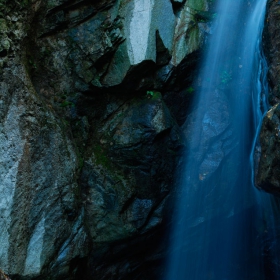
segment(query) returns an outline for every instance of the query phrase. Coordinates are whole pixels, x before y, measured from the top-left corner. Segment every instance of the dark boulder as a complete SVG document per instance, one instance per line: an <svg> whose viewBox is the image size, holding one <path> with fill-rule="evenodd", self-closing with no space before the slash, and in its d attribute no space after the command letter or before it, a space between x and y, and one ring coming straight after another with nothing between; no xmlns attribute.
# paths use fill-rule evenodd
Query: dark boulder
<svg viewBox="0 0 280 280"><path fill-rule="evenodd" d="M256 180L257 186L262 189L273 194L280 195L280 107L277 103L273 108L269 110L264 118L261 130L260 137L261 156L260 157L258 170Z"/></svg>

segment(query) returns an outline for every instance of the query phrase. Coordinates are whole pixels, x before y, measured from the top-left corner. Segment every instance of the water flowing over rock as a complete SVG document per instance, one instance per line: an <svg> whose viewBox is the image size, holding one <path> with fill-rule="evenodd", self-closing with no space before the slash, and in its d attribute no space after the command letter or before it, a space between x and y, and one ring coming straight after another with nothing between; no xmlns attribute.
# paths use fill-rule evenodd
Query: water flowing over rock
<svg viewBox="0 0 280 280"><path fill-rule="evenodd" d="M173 225L171 233L166 274L161 278L167 280L186 280L226 279L230 280L243 279L277 279L279 245L270 240L277 239L271 203L272 199L268 194L257 192L252 183L251 150L256 138L255 135L261 119L260 107L265 105L260 102L262 88L267 90L262 83L264 59L261 55L260 42L265 15L266 1L227 1L221 0L216 2L217 17L212 27L214 31L209 38L201 69L197 78L198 89L192 112L183 126L187 141L185 152L185 164L179 175L180 188L175 206Z"/></svg>
<svg viewBox="0 0 280 280"><path fill-rule="evenodd" d="M217 16L212 11L213 1L203 0L46 0L10 1L0 0L0 245L0 279L17 279L21 280L44 279L128 279L157 279L162 277L165 256L167 251L165 233L169 222L173 199L176 189L175 174L182 169L183 148L197 139L190 129L196 108L190 112L190 103L202 86L197 80L202 48L213 32L212 20ZM231 81L231 74L227 72L221 75L221 87L213 89L215 97L200 120L203 125L199 131L208 150L196 151L199 168L195 171L201 184L206 186L230 155L234 153L237 139L230 121L230 103L226 88ZM202 226L209 218L202 214L190 219L190 226L196 229ZM238 207L226 207L224 219L238 215ZM210 214L211 218L216 217L219 210L214 205ZM230 166L227 174L236 172L236 166ZM266 148L272 150L275 143L271 142ZM218 196L216 201L222 201L224 197ZM185 246L190 246L189 240L185 240ZM209 192L209 198L213 198L213 192ZM232 195L229 188L224 191ZM197 248L202 245L197 241Z"/></svg>
<svg viewBox="0 0 280 280"><path fill-rule="evenodd" d="M264 37L265 53L268 59L269 72L268 70L269 85L271 89L269 96L269 101L273 106L266 114L264 118L260 133L260 146L257 157L259 162L256 177L256 183L258 187L268 192L279 195L279 173L280 175L279 166L279 152L280 148L279 137L279 88L280 74L279 63L280 57L278 49L280 44L279 31L279 21L280 23L279 14L280 10L279 3L272 1L268 1L267 16Z"/></svg>

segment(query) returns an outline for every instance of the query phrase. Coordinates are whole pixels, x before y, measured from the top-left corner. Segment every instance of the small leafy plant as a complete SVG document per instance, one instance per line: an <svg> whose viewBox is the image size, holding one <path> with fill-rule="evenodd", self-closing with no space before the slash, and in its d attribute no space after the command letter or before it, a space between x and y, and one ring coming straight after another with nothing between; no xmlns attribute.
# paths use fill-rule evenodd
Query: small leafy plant
<svg viewBox="0 0 280 280"><path fill-rule="evenodd" d="M148 98L152 98L154 96L155 92L153 91L147 91L147 93L146 93Z"/></svg>
<svg viewBox="0 0 280 280"><path fill-rule="evenodd" d="M66 101L63 101L60 105L60 107L73 107L76 105L72 102L71 102L64 100Z"/></svg>
<svg viewBox="0 0 280 280"><path fill-rule="evenodd" d="M187 88L187 93L192 93L196 90L191 86Z"/></svg>
<svg viewBox="0 0 280 280"><path fill-rule="evenodd" d="M146 93L146 97L150 99L157 99L162 97L161 93L157 91L149 90L151 91L147 91Z"/></svg>

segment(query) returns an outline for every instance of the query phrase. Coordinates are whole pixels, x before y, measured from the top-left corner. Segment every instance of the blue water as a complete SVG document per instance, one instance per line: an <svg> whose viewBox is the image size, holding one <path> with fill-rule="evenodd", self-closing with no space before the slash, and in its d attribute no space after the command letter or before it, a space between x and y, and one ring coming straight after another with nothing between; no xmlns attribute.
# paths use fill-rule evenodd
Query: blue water
<svg viewBox="0 0 280 280"><path fill-rule="evenodd" d="M188 146L185 152L185 168L181 175L180 186L175 211L174 226L171 238L166 280L202 280L206 279L221 280L269 280L278 279L278 262L273 243L276 234L273 210L277 210L277 201L269 194L261 193L254 188L253 172L257 159L253 156L259 148L257 135L263 115L268 107L265 96L268 90L266 78L267 67L261 51L261 41L266 5L266 0L219 0L216 7L217 15L204 57L204 61L196 85L196 99L193 105L193 109L184 126Z"/></svg>

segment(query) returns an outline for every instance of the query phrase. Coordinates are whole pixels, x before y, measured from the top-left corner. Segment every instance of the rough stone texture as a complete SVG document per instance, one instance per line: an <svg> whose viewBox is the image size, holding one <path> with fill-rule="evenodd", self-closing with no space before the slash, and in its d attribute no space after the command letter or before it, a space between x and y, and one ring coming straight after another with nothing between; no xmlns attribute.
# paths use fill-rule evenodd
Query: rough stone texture
<svg viewBox="0 0 280 280"><path fill-rule="evenodd" d="M72 18L68 15L68 21L63 20L51 21L51 28L47 23L51 14L68 14L71 6L74 14L80 15L81 11L80 4L67 6L62 5L48 12L47 7L43 7L38 17L43 24L39 25L35 40L37 45L30 44L30 60L37 60L36 70L34 66L34 81L40 91L47 91L49 95L53 92L66 91L69 95L75 92L98 91L105 89L118 90L131 90L152 88L156 86L153 75L158 65L162 67L166 64L165 70L161 71L160 78L166 80L166 75L172 76L173 65L179 65L183 58L199 49L203 42L202 37L207 33L207 24L194 19L199 10L204 10L208 8L206 1L187 1L179 12L177 19L173 13L172 6L169 0L154 1L150 0L118 1L111 1L101 1L103 4L100 12L91 16L88 20L77 16ZM46 73L53 84L42 87L49 80L45 78ZM172 54L173 59L169 61Z"/></svg>
<svg viewBox="0 0 280 280"><path fill-rule="evenodd" d="M98 196L99 205L87 206L90 218L97 211L102 218L95 221L89 221L89 223L101 223L92 225L92 237L96 236L103 240L119 240L123 235L129 235L140 230L144 232L158 225L161 221L160 215L154 211L159 211L158 207L166 196L172 183L172 176L173 164L177 152L181 145L179 128L174 121L168 109L162 100L161 96L155 96L151 99L146 97L133 99L120 107L116 114L107 119L99 130L94 133L98 140L97 144L92 144L93 150L86 151L85 164L82 175L82 186L84 186L84 195L88 194L91 201L96 201ZM116 227L116 233L110 231L107 238L105 228L109 228L106 223L114 223ZM104 191L104 181L107 185Z"/></svg>
<svg viewBox="0 0 280 280"><path fill-rule="evenodd" d="M205 33L208 27L205 23L208 19L206 18L212 14L206 12L202 14L202 11L207 11L208 7L207 1L190 0L186 2L183 8L178 15L173 43L172 64L176 66L185 58L186 54L192 53L200 48L202 42L205 38Z"/></svg>
<svg viewBox="0 0 280 280"><path fill-rule="evenodd" d="M77 187L76 178L78 169L77 158L74 147L69 138L62 122L57 119L53 111L41 99L35 91L29 77L29 73L24 56L24 46L23 41L27 34L29 21L36 10L36 1L28 11L26 6L15 3L5 6L5 11L9 16L2 20L2 30L3 36L10 44L1 58L1 81L0 85L1 103L0 138L1 179L0 183L1 193L0 209L1 213L1 227L0 240L1 244L0 257L0 267L13 276L19 275L31 278L42 274L44 269L50 264L65 240L71 233L73 226L81 213L76 202L76 191ZM85 250L81 249L73 258L84 254ZM83 248L87 248L85 243Z"/></svg>
<svg viewBox="0 0 280 280"><path fill-rule="evenodd" d="M256 153L256 158L258 158L258 168L256 176L256 183L258 187L268 192L278 195L280 194L280 166L279 162L280 158L279 154L280 148L279 134L280 124L279 120L280 114L279 104L280 96L280 70L279 66L280 60L280 55L279 51L280 47L280 39L279 35L280 27L280 19L279 15L280 11L280 7L278 1L268 0L267 14L264 33L263 37L264 41L265 52L268 62L269 69L268 76L271 89L269 96L270 105L274 105L268 112L264 118L260 134L260 149Z"/></svg>
<svg viewBox="0 0 280 280"><path fill-rule="evenodd" d="M200 48L207 33L208 23L195 20L199 9L206 10L208 6L206 1L180 1L172 4L169 0L111 0L83 1L79 0L9 1L0 0L0 194L0 267L14 279L156 279L162 271L157 269L164 255L165 245L161 242L162 234L167 218L167 204L174 185L174 174L181 155L183 138L180 126L186 118L186 108L191 98L189 91L183 90L192 84ZM184 33L189 34L185 44Z"/></svg>
<svg viewBox="0 0 280 280"><path fill-rule="evenodd" d="M280 65L280 52L279 54L280 46L280 35L279 31L280 27L280 19L279 15L280 9L278 1L269 0L267 6L267 14L265 27L264 34L263 39L264 37L264 43L265 51L269 66L269 71L268 76L270 84L272 90L270 94L269 100L272 105L280 101Z"/></svg>
<svg viewBox="0 0 280 280"><path fill-rule="evenodd" d="M0 271L0 280L11 280L1 269Z"/></svg>
<svg viewBox="0 0 280 280"><path fill-rule="evenodd" d="M279 104L277 104L269 110L265 117L263 121L260 137L261 151L262 154L260 160L259 167L259 171L257 175L257 185L264 190L275 194L280 195L280 108Z"/></svg>

